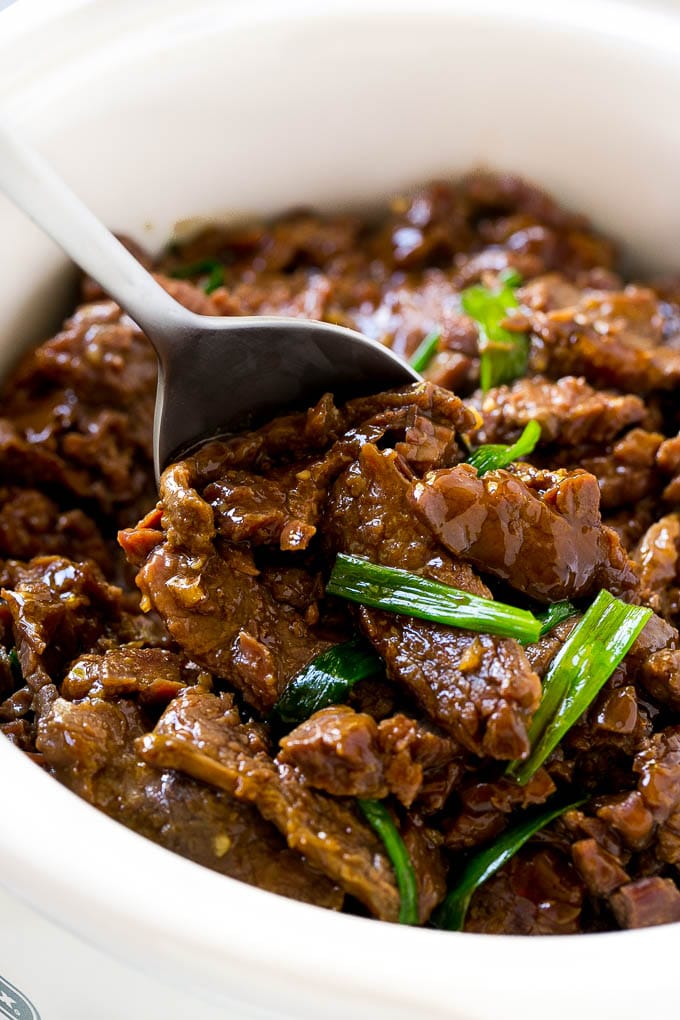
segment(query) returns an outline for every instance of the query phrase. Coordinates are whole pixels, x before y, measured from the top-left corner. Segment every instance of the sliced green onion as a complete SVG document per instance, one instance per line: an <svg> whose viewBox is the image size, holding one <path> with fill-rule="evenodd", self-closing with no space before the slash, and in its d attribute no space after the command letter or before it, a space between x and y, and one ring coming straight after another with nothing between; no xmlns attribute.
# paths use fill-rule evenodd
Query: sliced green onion
<svg viewBox="0 0 680 1020"><path fill-rule="evenodd" d="M625 604L603 589L572 631L551 663L544 681L542 699L529 730L531 752L525 760L512 762L506 771L520 783L526 784L568 731L586 710L624 657L652 614L651 609Z"/></svg>
<svg viewBox="0 0 680 1020"><path fill-rule="evenodd" d="M523 279L518 270L512 267L507 267L499 273L499 281L503 284L513 288L521 286Z"/></svg>
<svg viewBox="0 0 680 1020"><path fill-rule="evenodd" d="M223 263L215 257L207 257L177 268L171 272L171 277L179 279L187 279L195 276L199 276L213 273L218 269L224 269Z"/></svg>
<svg viewBox="0 0 680 1020"><path fill-rule="evenodd" d="M208 279L204 285L204 292L208 295L223 285L225 281L225 267L220 264L214 267L211 272Z"/></svg>
<svg viewBox="0 0 680 1020"><path fill-rule="evenodd" d="M530 612L499 602L472 594L400 569L382 566L356 556L338 554L327 587L326 592L367 606L460 628L512 638L527 642L537 641L540 635L541 621Z"/></svg>
<svg viewBox="0 0 680 1020"><path fill-rule="evenodd" d="M519 304L514 292L519 276L511 271L504 277L501 273L499 289L492 290L482 285L474 285L461 292L461 304L464 312L477 322L479 330L480 368L480 384L483 392L501 384L510 382L526 373L528 363L529 343L526 333L514 333L502 327L501 323L512 309L517 308Z"/></svg>
<svg viewBox="0 0 680 1020"><path fill-rule="evenodd" d="M429 364L435 355L440 338L440 332L437 330L432 330L422 341L413 354L410 359L410 364L417 372L422 374Z"/></svg>
<svg viewBox="0 0 680 1020"><path fill-rule="evenodd" d="M480 477L490 470L503 468L521 457L531 455L541 435L541 427L538 421L530 420L520 436L514 444L486 444L479 447L468 457L468 462L476 468Z"/></svg>
<svg viewBox="0 0 680 1020"><path fill-rule="evenodd" d="M400 897L399 923L411 925L419 924L418 891L414 868L404 843L386 806L380 801L369 799L357 799L358 806L369 824L383 842L388 856L393 866Z"/></svg>
<svg viewBox="0 0 680 1020"><path fill-rule="evenodd" d="M538 617L541 622L541 636L544 636L558 624L579 612L568 600L563 600L552 604L545 612L538 615Z"/></svg>
<svg viewBox="0 0 680 1020"><path fill-rule="evenodd" d="M495 842L472 856L467 863L455 884L433 916L433 922L437 928L453 931L462 931L469 904L475 891L513 857L530 838L565 812L580 807L586 800L582 799L575 802L557 807L553 807L536 814L503 833Z"/></svg>
<svg viewBox="0 0 680 1020"><path fill-rule="evenodd" d="M326 707L344 702L355 683L381 672L384 667L381 659L368 644L358 638L335 646L316 657L292 678L272 711L284 724L297 725L307 719L316 712Z"/></svg>

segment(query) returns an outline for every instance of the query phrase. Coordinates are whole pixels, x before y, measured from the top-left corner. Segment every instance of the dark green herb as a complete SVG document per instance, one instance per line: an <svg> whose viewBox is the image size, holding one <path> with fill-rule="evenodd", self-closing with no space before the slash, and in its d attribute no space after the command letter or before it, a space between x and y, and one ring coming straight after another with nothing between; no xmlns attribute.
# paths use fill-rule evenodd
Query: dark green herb
<svg viewBox="0 0 680 1020"><path fill-rule="evenodd" d="M574 615L578 612L574 606L567 599L551 604L545 612L541 613L538 617L541 622L541 637L554 628L557 624Z"/></svg>
<svg viewBox="0 0 680 1020"><path fill-rule="evenodd" d="M209 295L218 288L224 285L225 279L225 268L222 264L214 266L203 288L205 293Z"/></svg>
<svg viewBox="0 0 680 1020"><path fill-rule="evenodd" d="M542 623L530 612L491 599L483 598L400 569L381 566L359 557L340 554L337 558L327 588L327 593L365 605L405 615L481 632L516 638L526 642L538 640Z"/></svg>
<svg viewBox="0 0 680 1020"><path fill-rule="evenodd" d="M399 923L417 926L419 922L418 899L418 889L414 869L408 852L387 807L380 800L358 799L358 806L369 824L383 842L388 856L394 868L396 880L400 895Z"/></svg>
<svg viewBox="0 0 680 1020"><path fill-rule="evenodd" d="M172 271L171 276L178 279L187 279L212 273L219 269L224 270L223 262L213 257L207 257L177 268Z"/></svg>
<svg viewBox="0 0 680 1020"><path fill-rule="evenodd" d="M529 756L523 761L512 762L506 771L520 783L526 784L568 731L585 711L624 657L652 614L651 609L625 604L603 589L574 628L551 663L544 681L542 699L529 730L531 749Z"/></svg>
<svg viewBox="0 0 680 1020"><path fill-rule="evenodd" d="M526 333L514 333L504 328L501 324L511 310L519 306L514 290L520 281L515 271L510 271L504 277L501 273L499 289L492 290L482 285L475 285L465 289L461 294L461 304L464 311L477 322L479 329L480 367L480 385L484 393L495 386L510 382L526 373L528 363L529 343Z"/></svg>
<svg viewBox="0 0 680 1020"><path fill-rule="evenodd" d="M523 279L519 271L511 267L506 267L499 275L499 281L503 284L515 288L521 286Z"/></svg>
<svg viewBox="0 0 680 1020"><path fill-rule="evenodd" d="M492 844L473 855L464 867L455 884L435 913L433 921L437 928L453 931L462 930L471 898L475 891L515 855L530 838L565 812L583 805L584 799L558 807L551 807L523 821L505 832Z"/></svg>
<svg viewBox="0 0 680 1020"><path fill-rule="evenodd" d="M519 458L530 455L533 451L541 435L541 428L539 422L531 419L526 425L521 435L514 444L486 444L479 447L468 457L468 462L476 468L479 476L484 475L487 471L505 467Z"/></svg>
<svg viewBox="0 0 680 1020"><path fill-rule="evenodd" d="M291 725L298 725L319 710L328 706L344 702L355 683L381 672L384 663L367 643L359 639L354 639L345 643L337 645L320 654L292 678L273 710L273 714L282 722Z"/></svg>
<svg viewBox="0 0 680 1020"><path fill-rule="evenodd" d="M410 364L417 372L422 374L427 367L435 355L440 338L440 332L437 330L432 330L422 341L413 354L410 359Z"/></svg>

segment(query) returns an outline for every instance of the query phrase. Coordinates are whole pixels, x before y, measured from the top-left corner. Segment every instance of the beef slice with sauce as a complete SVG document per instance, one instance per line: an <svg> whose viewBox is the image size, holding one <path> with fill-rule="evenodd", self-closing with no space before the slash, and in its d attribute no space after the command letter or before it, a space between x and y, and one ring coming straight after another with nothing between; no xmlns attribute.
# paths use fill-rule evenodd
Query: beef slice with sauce
<svg viewBox="0 0 680 1020"><path fill-rule="evenodd" d="M607 390L596 390L582 378L567 375L553 382L541 376L529 376L518 379L511 384L491 388L487 393L477 395L473 402L482 415L483 424L474 441L481 443L514 443L530 420L537 420L541 427L541 443L557 442L562 446L572 447L585 443L602 443L610 441L627 428L642 421L645 416L645 405L640 397L629 394L623 395Z"/></svg>
<svg viewBox="0 0 680 1020"><path fill-rule="evenodd" d="M318 711L282 738L278 761L296 767L310 785L336 796L383 798L392 793L408 808L427 785L429 770L441 770L457 763L456 774L460 772L461 751L455 741L400 713L378 723L368 713L358 712L346 705L336 705Z"/></svg>
<svg viewBox="0 0 680 1020"><path fill-rule="evenodd" d="M142 522L140 528L121 533L119 540L131 559L143 562L136 579L147 605L156 609L172 636L191 659L235 685L255 708L265 712L272 708L288 680L327 645L312 635L300 612L276 601L261 580L250 548L216 541L215 513L194 488L191 461L185 461L168 468L161 480L161 501L167 512Z"/></svg>
<svg viewBox="0 0 680 1020"><path fill-rule="evenodd" d="M348 893L360 901L378 918L395 921L399 910L399 897L392 868L380 840L359 814L352 800L331 797L310 788L294 768L273 760L258 726L242 723L230 696L217 697L196 687L188 689L169 705L153 732L143 737L139 743L140 754L148 764L163 768L173 768L225 791L238 800L253 805L282 832L291 848L302 854Z"/></svg>
<svg viewBox="0 0 680 1020"><path fill-rule="evenodd" d="M50 772L65 785L106 814L162 846L222 874L276 893L339 910L344 898L338 886L288 848L278 832L253 807L173 769L158 769L143 763L135 749L135 741L144 734L143 716L135 703L124 699L116 702L87 698L75 704L59 697L39 723L37 745Z"/></svg>
<svg viewBox="0 0 680 1020"><path fill-rule="evenodd" d="M590 474L580 471L552 473L545 488L532 488L520 477L502 469L486 472L481 478L471 464L460 464L453 468L431 473L413 483L408 494L409 504L448 550L499 578L531 598L547 603L569 598L583 597L604 588L617 595L635 591L636 574L617 535L600 522L598 481Z"/></svg>
<svg viewBox="0 0 680 1020"><path fill-rule="evenodd" d="M277 545L284 551L303 550L316 532L331 482L355 457L367 437L378 439L389 429L398 428L409 453L419 435L427 442L427 458L436 458L455 447L453 426L472 427L476 417L465 409L459 399L429 384L420 384L400 390L354 400L339 411L327 396L306 413L283 417L257 431L225 441L208 444L195 455L169 467L161 477L161 506L135 528L120 533L119 539L131 562L141 566L136 581L148 605L155 608L186 655L237 687L249 703L264 713L272 708L290 678L328 645L313 634L301 612L275 598L257 568L249 543ZM263 477L265 472L278 476L278 481Z"/></svg>
<svg viewBox="0 0 680 1020"><path fill-rule="evenodd" d="M472 752L502 759L522 758L529 750L527 727L540 699L540 684L517 641L481 634L362 607L359 611L360 626L386 663L388 677L411 693L425 715ZM467 564L454 560L415 516L408 502L409 481L401 471L398 455L393 451L382 451L366 443L358 459L335 483L324 528L334 551L357 555L386 566L403 568L487 598L491 593Z"/></svg>

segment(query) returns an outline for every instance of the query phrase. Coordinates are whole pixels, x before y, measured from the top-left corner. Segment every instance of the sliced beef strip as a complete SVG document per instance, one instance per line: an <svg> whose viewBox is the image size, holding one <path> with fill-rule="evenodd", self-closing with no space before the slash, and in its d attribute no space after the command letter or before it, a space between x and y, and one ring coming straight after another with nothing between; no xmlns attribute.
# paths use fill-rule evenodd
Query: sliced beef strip
<svg viewBox="0 0 680 1020"><path fill-rule="evenodd" d="M392 793L408 808L419 795L427 778L428 769L442 770L456 762L453 778L460 772L460 750L455 742L400 714L377 723L369 714L355 712L350 706L338 705L317 712L282 739L278 760L297 769L310 785L336 796L383 798Z"/></svg>
<svg viewBox="0 0 680 1020"><path fill-rule="evenodd" d="M360 625L385 661L389 677L407 689L430 719L474 753L510 759L524 756L528 750L526 728L540 696L539 683L517 642L460 630L362 607L359 613ZM414 517L407 500L409 483L400 470L397 454L365 444L358 460L335 483L324 530L336 551L363 556L387 566L398 566L480 595L489 596L488 590L468 566L452 559Z"/></svg>
<svg viewBox="0 0 680 1020"><path fill-rule="evenodd" d="M316 532L316 527L292 514L287 501L287 488L278 482L240 470L229 472L207 487L202 495L212 507L215 514L215 522L218 532L229 541L237 543L248 541L254 545L279 543L283 550L305 549Z"/></svg>
<svg viewBox="0 0 680 1020"><path fill-rule="evenodd" d="M480 479L475 468L462 463L454 468L430 473L413 484L409 492L409 501L414 510L450 552L497 576L525 594L542 602L585 596L603 587L615 594L630 592L637 586L635 573L616 535L602 526L599 510L599 492L596 479L586 472L577 471L559 474L546 489L532 489L519 477L504 470L489 471Z"/></svg>
<svg viewBox="0 0 680 1020"><path fill-rule="evenodd" d="M113 700L138 696L140 704L149 706L166 705L190 682L195 681L186 665L176 653L160 648L140 648L133 645L113 648L102 654L88 654L80 656L71 666L60 687L61 696L69 700L79 700L85 697ZM205 685L210 685L210 675L205 673L199 678Z"/></svg>
<svg viewBox="0 0 680 1020"><path fill-rule="evenodd" d="M555 378L570 374L583 375L593 385L612 387L638 395L660 390L672 390L680 381L680 351L664 342L663 321L658 298L652 290L630 285L620 292L594 291L583 293L574 305L545 312L530 312L525 323L519 316L514 328L521 329L528 325L532 333L532 369Z"/></svg>
<svg viewBox="0 0 680 1020"><path fill-rule="evenodd" d="M627 507L637 508L641 501L656 497L661 484L657 462L657 452L663 437L660 433L652 432L642 428L633 428L619 439L602 447L585 446L566 450L557 450L533 459L535 463L549 463L550 467L586 470L597 478L600 489L602 509L609 511Z"/></svg>
<svg viewBox="0 0 680 1020"><path fill-rule="evenodd" d="M670 879L657 876L641 878L622 886L612 896L610 902L620 928L639 928L680 921L680 891L675 883Z"/></svg>
<svg viewBox="0 0 680 1020"><path fill-rule="evenodd" d="M0 556L23 560L27 560L40 555L58 555L78 561L93 559L109 577L114 573L113 553L115 548L105 540L98 525L80 509L72 509L62 512L56 502L38 490L4 485L0 490Z"/></svg>
<svg viewBox="0 0 680 1020"><path fill-rule="evenodd" d="M413 719L403 713L397 713L380 721L378 727L378 741L386 764L385 771L389 787L401 802L407 806L414 802L420 814L426 815L442 810L451 792L460 780L466 766L466 756L459 745L448 736L436 730L433 726Z"/></svg>
<svg viewBox="0 0 680 1020"><path fill-rule="evenodd" d="M604 897L608 896L630 880L630 876L622 866L616 856L609 852L592 837L573 842L571 849L573 863L591 895L598 897Z"/></svg>
<svg viewBox="0 0 680 1020"><path fill-rule="evenodd" d="M271 709L291 677L329 644L313 636L303 618L295 609L277 602L261 581L251 553L244 548L228 546L201 554L174 545L167 539L153 549L137 576L137 583L148 605L154 607L164 621L173 638L189 657L212 672L234 684L254 707L265 713Z"/></svg>
<svg viewBox="0 0 680 1020"><path fill-rule="evenodd" d="M379 839L360 817L350 801L328 797L311 789L294 769L282 764L278 767L269 755L256 728L241 723L229 697L218 698L198 688L189 688L168 707L154 731L140 740L140 752L147 763L164 768L174 768L226 791L238 800L255 805L264 817L279 828L291 848L303 853L312 863L368 908L375 916L387 920L396 920L399 908L399 897L392 869Z"/></svg>
<svg viewBox="0 0 680 1020"><path fill-rule="evenodd" d="M411 813L399 825L400 833L414 870L418 894L419 919L421 924L427 921L435 908L445 897L447 890L447 866L441 848L441 839L437 830L426 825L416 813Z"/></svg>
<svg viewBox="0 0 680 1020"><path fill-rule="evenodd" d="M680 651L677 647L660 649L652 653L642 665L637 675L637 680L655 701L662 705L667 706L676 712L680 711Z"/></svg>
<svg viewBox="0 0 680 1020"><path fill-rule="evenodd" d="M527 784L523 786L502 777L491 780L480 780L474 776L470 777L457 792L460 807L456 814L448 812L442 826L445 846L452 850L464 850L483 844L497 835L505 829L510 820L511 813L516 810L542 804L555 792L555 784L546 769L539 769Z"/></svg>
<svg viewBox="0 0 680 1020"><path fill-rule="evenodd" d="M278 760L297 769L309 785L335 796L383 798L390 792L385 775L385 764L382 758L378 741L378 725L370 715L356 712L347 705L336 705L316 712L282 739Z"/></svg>
<svg viewBox="0 0 680 1020"><path fill-rule="evenodd" d="M163 846L220 873L273 892L340 910L343 899L341 890L285 844L273 826L266 822L255 808L235 800L227 794L170 769L160 770L145 764L135 751L135 742L144 732L139 707L128 701L84 700L75 704L59 698L40 722L38 745L52 774L68 787L108 815Z"/></svg>
<svg viewBox="0 0 680 1020"><path fill-rule="evenodd" d="M680 726L671 726L653 734L634 760L633 770L638 776L637 789L601 799L596 815L611 826L630 849L639 851L653 844L655 856L663 863L680 866Z"/></svg>
<svg viewBox="0 0 680 1020"><path fill-rule="evenodd" d="M465 931L492 934L536 935L541 934L572 934L580 931L580 920L584 891L578 875L569 861L557 850L550 847L530 846L519 851L496 875L491 877L473 896L465 923Z"/></svg>
<svg viewBox="0 0 680 1020"><path fill-rule="evenodd" d="M11 615L15 639L23 675L29 687L34 691L56 678L61 678L72 660L84 649L93 648L107 630L117 631L121 623L121 590L107 583L98 567L93 562L75 563L62 558L45 556L33 559L28 565L13 565L11 583L1 590Z"/></svg>
<svg viewBox="0 0 680 1020"><path fill-rule="evenodd" d="M664 516L649 527L631 555L639 566L640 588L640 595L643 602L670 622L676 618L680 609L680 515L674 513Z"/></svg>
<svg viewBox="0 0 680 1020"><path fill-rule="evenodd" d="M151 431L155 394L156 358L145 337L114 303L105 301L80 307L58 335L32 352L22 363L6 388L0 432L0 470L9 481L41 486L47 483L69 493L73 500L95 502L106 514L126 505L128 514L134 501L151 498Z"/></svg>
<svg viewBox="0 0 680 1020"><path fill-rule="evenodd" d="M567 375L554 382L541 376L530 376L517 380L511 384L493 388L473 401L483 418L483 425L475 437L475 443L514 443L530 420L537 420L541 427L541 443L559 442L560 446L577 446L588 443L597 444L609 442L630 426L643 421L646 411L642 399L631 394L622 395L606 390L596 390L582 378Z"/></svg>

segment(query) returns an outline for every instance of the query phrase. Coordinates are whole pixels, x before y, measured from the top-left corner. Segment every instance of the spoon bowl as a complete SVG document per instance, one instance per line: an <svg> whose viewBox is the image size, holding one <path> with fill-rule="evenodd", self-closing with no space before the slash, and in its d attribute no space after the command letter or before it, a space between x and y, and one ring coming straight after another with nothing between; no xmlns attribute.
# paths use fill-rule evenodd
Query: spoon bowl
<svg viewBox="0 0 680 1020"><path fill-rule="evenodd" d="M177 303L68 187L43 158L24 143L5 125L0 124L0 188L127 312L151 341L159 360L153 443L154 464L157 480L166 464L203 440L240 431L285 409L312 404L326 391L347 398L411 383L422 378L414 369L385 346L345 327L309 320L270 316L228 317L200 316Z"/></svg>

